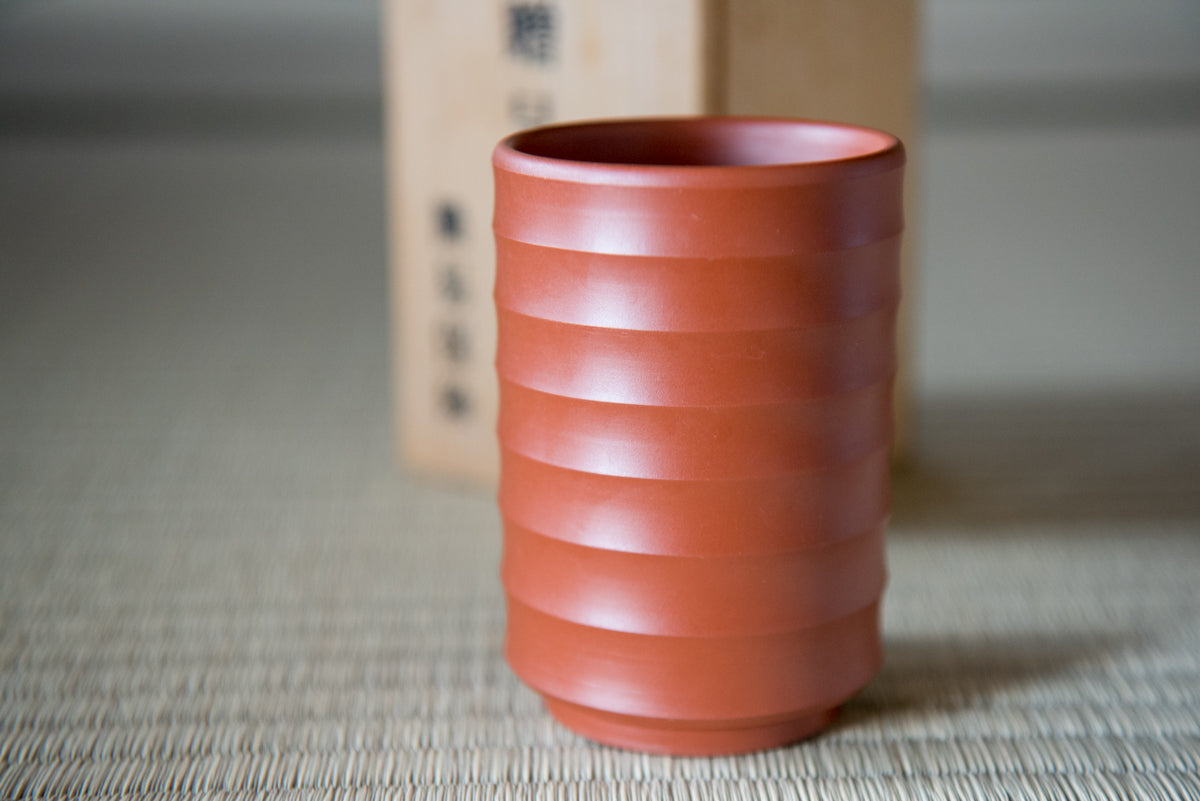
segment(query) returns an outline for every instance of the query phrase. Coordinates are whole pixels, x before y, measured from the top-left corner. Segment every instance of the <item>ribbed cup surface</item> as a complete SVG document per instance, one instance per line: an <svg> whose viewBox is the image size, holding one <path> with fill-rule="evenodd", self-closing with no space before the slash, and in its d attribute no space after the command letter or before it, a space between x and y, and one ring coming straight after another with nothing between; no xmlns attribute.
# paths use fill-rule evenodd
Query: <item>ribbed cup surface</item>
<svg viewBox="0 0 1200 801"><path fill-rule="evenodd" d="M495 150L498 348L502 467L499 503L506 531L502 576L508 601L507 659L559 719L589 737L617 745L675 753L723 753L768 747L810 734L828 724L836 707L865 684L881 663L877 611L885 582L883 535L888 509L891 380L894 371L903 152L895 138L865 129L797 120L695 118L562 125L514 135Z"/></svg>

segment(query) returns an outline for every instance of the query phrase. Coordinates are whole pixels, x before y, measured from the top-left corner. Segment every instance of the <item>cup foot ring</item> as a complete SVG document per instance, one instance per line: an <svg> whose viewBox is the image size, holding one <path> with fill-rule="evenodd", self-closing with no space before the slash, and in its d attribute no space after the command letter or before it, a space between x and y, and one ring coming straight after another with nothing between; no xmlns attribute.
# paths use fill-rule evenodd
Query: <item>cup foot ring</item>
<svg viewBox="0 0 1200 801"><path fill-rule="evenodd" d="M736 721L732 727L722 728L720 720L707 723L664 721L595 710L548 696L543 696L548 711L562 724L583 737L610 746L639 751L680 756L711 756L753 752L781 746L813 736L829 726L837 716L838 708L815 711L782 719L772 718L760 724L750 721Z"/></svg>

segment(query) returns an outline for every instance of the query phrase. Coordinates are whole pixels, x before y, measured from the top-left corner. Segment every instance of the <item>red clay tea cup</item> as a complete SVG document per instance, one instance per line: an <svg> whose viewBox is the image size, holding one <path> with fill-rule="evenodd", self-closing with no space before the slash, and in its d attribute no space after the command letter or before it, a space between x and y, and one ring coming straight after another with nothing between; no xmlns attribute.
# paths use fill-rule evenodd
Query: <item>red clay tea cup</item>
<svg viewBox="0 0 1200 801"><path fill-rule="evenodd" d="M886 133L834 123L769 118L701 117L598 121L546 127L513 134L494 150L501 470L499 502L505 530L502 576L507 602L506 658L517 675L543 696L552 715L587 738L622 747L674 754L717 754L763 749L809 736L827 726L842 703L866 684L882 662L878 618L886 576L883 539L889 505L888 474L904 155L900 142Z"/></svg>

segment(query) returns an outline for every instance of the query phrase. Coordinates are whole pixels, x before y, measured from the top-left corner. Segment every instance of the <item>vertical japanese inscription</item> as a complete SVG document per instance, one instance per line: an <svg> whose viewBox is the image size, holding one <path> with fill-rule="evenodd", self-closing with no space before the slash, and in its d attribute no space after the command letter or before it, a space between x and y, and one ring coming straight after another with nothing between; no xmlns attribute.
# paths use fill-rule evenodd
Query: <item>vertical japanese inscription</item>
<svg viewBox="0 0 1200 801"><path fill-rule="evenodd" d="M435 305L428 336L436 374L432 389L436 417L447 424L471 424L474 417L488 410L474 393L480 389L474 376L479 355L471 322L472 305L477 295L472 280L479 273L471 267L475 210L464 197L444 196L433 201L431 225L437 246L431 271ZM499 99L504 128L511 130L544 124L556 118L556 106L552 83L562 57L562 4L556 0L501 0L500 55L512 68L512 79Z"/></svg>
<svg viewBox="0 0 1200 801"><path fill-rule="evenodd" d="M463 372L468 365L471 351L469 327L462 320L463 308L467 294L466 279L459 266L460 250L467 235L466 219L462 204L444 199L434 209L434 226L445 260L445 266L435 272L440 304L434 339L435 356L441 365L444 378L436 389L436 406L441 415L454 423L469 417L474 405L463 378Z"/></svg>

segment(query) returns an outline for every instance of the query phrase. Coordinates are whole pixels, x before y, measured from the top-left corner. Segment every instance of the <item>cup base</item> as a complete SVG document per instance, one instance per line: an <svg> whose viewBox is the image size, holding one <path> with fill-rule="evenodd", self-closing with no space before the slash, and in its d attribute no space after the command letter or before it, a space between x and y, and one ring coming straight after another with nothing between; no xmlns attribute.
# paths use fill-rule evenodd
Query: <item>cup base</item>
<svg viewBox="0 0 1200 801"><path fill-rule="evenodd" d="M723 729L721 721L703 722L680 722L630 716L591 709L548 696L543 696L548 711L561 723L578 734L596 742L624 749L679 756L714 756L753 752L781 746L813 736L831 724L838 714L839 707L807 713L783 719L772 718L761 724L750 721L729 721L734 725Z"/></svg>

